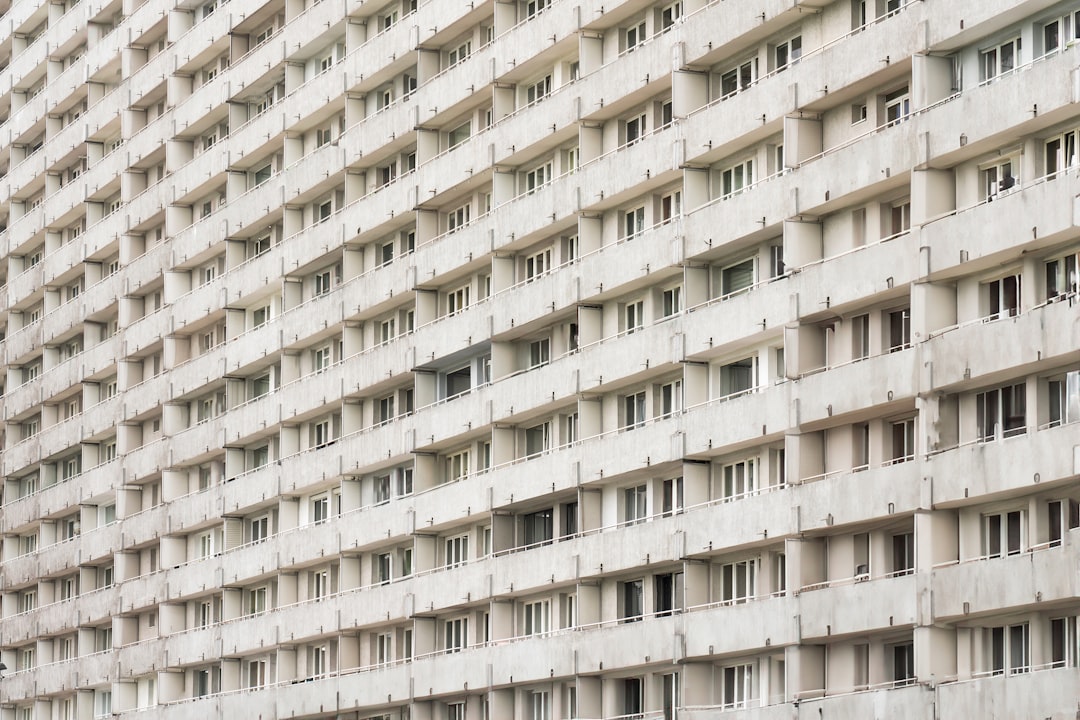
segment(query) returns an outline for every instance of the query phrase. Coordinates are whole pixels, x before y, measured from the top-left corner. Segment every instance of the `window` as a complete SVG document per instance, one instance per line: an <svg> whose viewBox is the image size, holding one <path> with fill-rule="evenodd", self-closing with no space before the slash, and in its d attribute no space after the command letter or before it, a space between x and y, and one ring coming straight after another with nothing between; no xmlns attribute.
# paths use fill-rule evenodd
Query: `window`
<svg viewBox="0 0 1080 720"><path fill-rule="evenodd" d="M1061 376L1048 380L1049 425L1053 427L1063 424L1072 423L1080 420L1080 371L1071 371Z"/></svg>
<svg viewBox="0 0 1080 720"><path fill-rule="evenodd" d="M683 572L665 573L654 576L654 608L657 616L670 616L674 611L682 609L683 584Z"/></svg>
<svg viewBox="0 0 1080 720"><path fill-rule="evenodd" d="M252 49L260 45L271 37L274 32L274 26L272 23L253 36L252 43Z"/></svg>
<svg viewBox="0 0 1080 720"><path fill-rule="evenodd" d="M1021 48L1021 37L1014 37L1000 44L981 51L980 57L982 80L986 81L1010 72L1020 64Z"/></svg>
<svg viewBox="0 0 1080 720"><path fill-rule="evenodd" d="M753 184L754 180L754 163L752 159L747 160L724 169L721 173L721 196L726 198Z"/></svg>
<svg viewBox="0 0 1080 720"><path fill-rule="evenodd" d="M251 394L252 400L267 394L272 390L270 374L265 374L252 379L251 384Z"/></svg>
<svg viewBox="0 0 1080 720"><path fill-rule="evenodd" d="M377 555L375 559L375 582L379 584L388 584L392 579L392 556L388 553Z"/></svg>
<svg viewBox="0 0 1080 720"><path fill-rule="evenodd" d="M312 445L317 448L325 446L331 443L333 439L331 423L330 419L326 419L313 424L311 429Z"/></svg>
<svg viewBox="0 0 1080 720"><path fill-rule="evenodd" d="M332 271L328 269L315 274L314 279L313 296L317 297L326 294L330 292L332 288L332 280L333 276Z"/></svg>
<svg viewBox="0 0 1080 720"><path fill-rule="evenodd" d="M269 535L269 517L264 515L260 517L249 520L249 534L250 542L260 542L266 539Z"/></svg>
<svg viewBox="0 0 1080 720"><path fill-rule="evenodd" d="M528 693L527 720L551 720L551 710L550 693L543 691L533 691Z"/></svg>
<svg viewBox="0 0 1080 720"><path fill-rule="evenodd" d="M546 509L527 514L522 517L524 545L531 546L550 543L553 537L554 515L552 507Z"/></svg>
<svg viewBox="0 0 1080 720"><path fill-rule="evenodd" d="M623 428L630 429L644 426L647 419L646 410L646 393L644 391L628 395L623 398L624 419Z"/></svg>
<svg viewBox="0 0 1080 720"><path fill-rule="evenodd" d="M889 334L889 352L894 352L909 348L911 344L910 336L911 332L910 323L910 308L902 308L904 309L888 312Z"/></svg>
<svg viewBox="0 0 1080 720"><path fill-rule="evenodd" d="M774 47L774 70L779 71L794 63L801 57L802 49L802 45L801 36L796 36L788 40L778 43Z"/></svg>
<svg viewBox="0 0 1080 720"><path fill-rule="evenodd" d="M624 238L631 238L645 230L645 207L639 207L624 212Z"/></svg>
<svg viewBox="0 0 1080 720"><path fill-rule="evenodd" d="M1071 616L1055 618L1050 620L1051 634L1051 641L1050 645L1051 661L1053 667L1077 667L1078 650L1076 626L1076 616Z"/></svg>
<svg viewBox="0 0 1080 720"><path fill-rule="evenodd" d="M660 15L660 22L661 30L665 30L673 25L682 17L683 11L682 1L678 0L662 8Z"/></svg>
<svg viewBox="0 0 1080 720"><path fill-rule="evenodd" d="M94 716L97 718L110 716L112 712L111 698L111 690L94 690Z"/></svg>
<svg viewBox="0 0 1080 720"><path fill-rule="evenodd" d="M646 25L644 21L638 23L629 27L624 30L625 49L628 51L632 50L646 40Z"/></svg>
<svg viewBox="0 0 1080 720"><path fill-rule="evenodd" d="M756 357L750 357L728 364L721 367L719 380L721 397L728 397L752 391L756 386L757 368Z"/></svg>
<svg viewBox="0 0 1080 720"><path fill-rule="evenodd" d="M411 495L413 491L413 468L402 468L397 473L397 496ZM411 550L410 552L410 557L411 559Z"/></svg>
<svg viewBox="0 0 1080 720"><path fill-rule="evenodd" d="M891 423L892 455L891 459L892 463L907 462L915 457L915 418L909 418Z"/></svg>
<svg viewBox="0 0 1080 720"><path fill-rule="evenodd" d="M525 258L525 268L526 280L531 280L544 274L550 270L552 266L552 248L546 248Z"/></svg>
<svg viewBox="0 0 1080 720"><path fill-rule="evenodd" d="M683 387L682 380L676 380L669 383L663 384L660 389L660 397L661 413L663 417L668 417L674 414L681 412L683 408Z"/></svg>
<svg viewBox="0 0 1080 720"><path fill-rule="evenodd" d="M466 308L470 303L470 285L465 285L447 293L447 311L450 316Z"/></svg>
<svg viewBox="0 0 1080 720"><path fill-rule="evenodd" d="M255 615L265 612L268 608L267 602L268 590L266 586L250 589L248 595L248 605L247 609L249 615Z"/></svg>
<svg viewBox="0 0 1080 720"><path fill-rule="evenodd" d="M202 697L219 691L220 679L220 675L217 668L205 669L195 671L193 681L194 686L192 694L196 697Z"/></svg>
<svg viewBox="0 0 1080 720"><path fill-rule="evenodd" d="M723 498L739 498L753 493L757 488L757 458L750 459L728 464L723 467Z"/></svg>
<svg viewBox="0 0 1080 720"><path fill-rule="evenodd" d="M753 664L741 664L723 668L723 684L722 707L726 709L747 708L755 696Z"/></svg>
<svg viewBox="0 0 1080 720"><path fill-rule="evenodd" d="M391 493L391 479L390 475L378 475L373 480L373 499L376 504L381 504L389 501Z"/></svg>
<svg viewBox="0 0 1080 720"><path fill-rule="evenodd" d="M255 688L264 686L267 681L267 662L264 660L250 660L247 665L247 687Z"/></svg>
<svg viewBox="0 0 1080 720"><path fill-rule="evenodd" d="M1080 273L1078 269L1080 265L1080 254L1072 253L1063 257L1045 262L1046 297L1047 301L1076 294L1080 291Z"/></svg>
<svg viewBox="0 0 1080 720"><path fill-rule="evenodd" d="M248 257L253 258L268 252L271 248L271 239L269 233L249 241L248 247Z"/></svg>
<svg viewBox="0 0 1080 720"><path fill-rule="evenodd" d="M1012 317L1018 315L1020 311L1021 277L1019 274L1005 276L983 284L983 294L986 304L986 312L984 317L988 319L995 319L1001 317Z"/></svg>
<svg viewBox="0 0 1080 720"><path fill-rule="evenodd" d="M891 125L898 123L907 118L911 112L910 96L908 87L904 86L884 96L884 107L886 124Z"/></svg>
<svg viewBox="0 0 1080 720"><path fill-rule="evenodd" d="M996 558L1005 555L1019 555L1026 547L1026 513L1023 509L983 515L982 522L983 557Z"/></svg>
<svg viewBox="0 0 1080 720"><path fill-rule="evenodd" d="M213 556L215 552L214 532L207 532L199 535L197 552L199 558L205 558Z"/></svg>
<svg viewBox="0 0 1080 720"><path fill-rule="evenodd" d="M1007 437L1024 433L1026 429L1026 386L1022 383L979 393L976 397L977 437L979 441L990 441L1000 436Z"/></svg>
<svg viewBox="0 0 1080 720"><path fill-rule="evenodd" d="M270 306L267 305L262 307L256 308L252 311L252 327L256 328L260 327L268 322L270 318Z"/></svg>
<svg viewBox="0 0 1080 720"><path fill-rule="evenodd" d="M644 327L644 320L643 301L627 302L624 309L625 332L629 334Z"/></svg>
<svg viewBox="0 0 1080 720"><path fill-rule="evenodd" d="M468 556L469 536L466 534L454 537L445 539L445 550L444 567L454 567L463 564L468 561Z"/></svg>
<svg viewBox="0 0 1080 720"><path fill-rule="evenodd" d="M380 633L375 636L375 645L376 649L375 660L377 664L386 664L393 660L392 647L392 633Z"/></svg>
<svg viewBox="0 0 1080 720"><path fill-rule="evenodd" d="M448 136L448 149L457 146L466 140L471 134L471 127L470 122L466 121L466 122L449 131Z"/></svg>
<svg viewBox="0 0 1080 720"><path fill-rule="evenodd" d="M252 469L262 467L268 464L269 460L269 445L264 445L251 449L251 465Z"/></svg>
<svg viewBox="0 0 1080 720"><path fill-rule="evenodd" d="M317 523L325 522L330 516L330 501L329 494L323 494L312 498L311 502L312 518L312 522Z"/></svg>
<svg viewBox="0 0 1080 720"><path fill-rule="evenodd" d="M851 318L852 330L852 359L857 360L867 358L870 354L870 317L867 313Z"/></svg>
<svg viewBox="0 0 1080 720"><path fill-rule="evenodd" d="M331 49L319 59L318 72L320 74L331 69L334 64L334 51Z"/></svg>
<svg viewBox="0 0 1080 720"><path fill-rule="evenodd" d="M680 216L682 212L681 207L681 191L676 191L662 196L660 217L662 222L669 222L675 218Z"/></svg>
<svg viewBox="0 0 1080 720"><path fill-rule="evenodd" d="M470 222L471 218L471 205L467 203L447 213L447 231L452 232L462 227Z"/></svg>
<svg viewBox="0 0 1080 720"><path fill-rule="evenodd" d="M527 172L525 176L525 191L529 193L550 182L552 178L552 162L549 161Z"/></svg>
<svg viewBox="0 0 1080 720"><path fill-rule="evenodd" d="M468 618L462 617L444 621L444 648L446 652L458 652L467 647L468 640L467 636L468 632ZM464 709L464 703L461 708Z"/></svg>
<svg viewBox="0 0 1080 720"><path fill-rule="evenodd" d="M851 122L853 125L866 121L868 112L866 103L856 103L851 105Z"/></svg>
<svg viewBox="0 0 1080 720"><path fill-rule="evenodd" d="M29 382L37 378L41 372L41 362L37 361L23 367L23 382ZM36 429L35 432L31 434L36 434Z"/></svg>
<svg viewBox="0 0 1080 720"><path fill-rule="evenodd" d="M640 522L647 518L647 485L640 485L623 489L624 518L626 523L631 524Z"/></svg>
<svg viewBox="0 0 1080 720"><path fill-rule="evenodd" d="M310 572L310 597L313 599L318 599L326 597L330 592L330 578L328 570L324 569Z"/></svg>
<svg viewBox="0 0 1080 720"><path fill-rule="evenodd" d="M984 190L987 201L992 201L996 196L1009 194L1020 187L1020 178L1014 174L1014 169L1019 167L1019 161L1010 158L1002 161L997 161L988 166L982 166L982 174Z"/></svg>
<svg viewBox="0 0 1080 720"><path fill-rule="evenodd" d="M550 603L549 599L525 604L524 609L524 635L534 635L547 633L550 628Z"/></svg>
<svg viewBox="0 0 1080 720"><path fill-rule="evenodd" d="M551 422L545 422L541 424L525 429L525 443L526 457L530 457L541 454L551 449Z"/></svg>
<svg viewBox="0 0 1080 720"><path fill-rule="evenodd" d="M669 288L664 290L662 294L662 313L663 317L670 317L679 314L682 310L682 285Z"/></svg>
<svg viewBox="0 0 1080 720"><path fill-rule="evenodd" d="M575 443L578 439L578 415L576 412L565 416L565 438L567 443Z"/></svg>
<svg viewBox="0 0 1080 720"><path fill-rule="evenodd" d="M461 62L471 54L471 41L465 41L465 42L455 47L448 51L447 60L447 68L451 67Z"/></svg>
<svg viewBox="0 0 1080 720"><path fill-rule="evenodd" d="M633 622L641 620L644 613L643 600L643 579L639 579L621 583L621 597L622 611L620 617L624 622Z"/></svg>
<svg viewBox="0 0 1080 720"><path fill-rule="evenodd" d="M683 477L678 477L665 479L662 484L662 512L665 517L669 516L675 512L684 508L684 486Z"/></svg>
<svg viewBox="0 0 1080 720"><path fill-rule="evenodd" d="M331 200L327 200L318 204L316 210L316 222L323 222L329 219L333 211L333 204Z"/></svg>
<svg viewBox="0 0 1080 720"><path fill-rule="evenodd" d="M447 482L451 482L462 479L468 476L470 472L470 455L469 450L465 450L449 455L446 460L447 464Z"/></svg>
<svg viewBox="0 0 1080 720"><path fill-rule="evenodd" d="M1049 54L1072 44L1080 35L1080 11L1076 11L1054 19L1044 24L1042 31L1043 50L1044 54Z"/></svg>
<svg viewBox="0 0 1080 720"><path fill-rule="evenodd" d="M1031 669L1030 648L1030 635L1028 622L1014 625L989 628L984 629L984 645L986 656L986 669L994 674L1018 674L1027 672Z"/></svg>
<svg viewBox="0 0 1080 720"><path fill-rule="evenodd" d="M272 166L269 164L266 165L256 170L255 171L253 176L254 186L258 186L269 180L272 174Z"/></svg>
<svg viewBox="0 0 1080 720"><path fill-rule="evenodd" d="M563 151L564 167L565 172L570 172L576 170L579 165L579 150L578 146L574 146Z"/></svg>
<svg viewBox="0 0 1080 720"><path fill-rule="evenodd" d="M389 421L395 417L395 395L389 395L378 400L378 412L377 421L381 424Z"/></svg>
<svg viewBox="0 0 1080 720"><path fill-rule="evenodd" d="M720 93L722 98L728 97L747 88L757 80L757 73L758 63L756 57L740 64L736 67L722 74L720 81Z"/></svg>
<svg viewBox="0 0 1080 720"><path fill-rule="evenodd" d="M528 86L526 92L526 101L530 105L540 100L550 94L552 87L552 80L551 75L547 75L538 81Z"/></svg>
<svg viewBox="0 0 1080 720"><path fill-rule="evenodd" d="M1052 178L1059 172L1076 167L1078 163L1077 148L1080 131L1072 130L1046 140L1044 148L1045 165L1044 169L1047 176Z"/></svg>
<svg viewBox="0 0 1080 720"><path fill-rule="evenodd" d="M892 535L892 575L904 575L913 572L915 567L914 542L914 534L909 532Z"/></svg>
<svg viewBox="0 0 1080 720"><path fill-rule="evenodd" d="M625 121L624 127L625 143L628 145L639 140L645 135L647 126L646 121L646 115L643 113Z"/></svg>
<svg viewBox="0 0 1080 720"><path fill-rule="evenodd" d="M320 372L325 370L330 367L331 361L331 350L330 346L325 346L320 348L315 349L312 354L313 362L313 372Z"/></svg>
<svg viewBox="0 0 1080 720"><path fill-rule="evenodd" d="M915 679L914 658L914 648L912 642L905 642L886 646L886 651L892 667L891 679L895 685L907 685Z"/></svg>
<svg viewBox="0 0 1080 720"><path fill-rule="evenodd" d="M720 569L721 591L721 600L726 603L742 603L755 597L755 579L757 567L757 560L745 560L722 565Z"/></svg>
<svg viewBox="0 0 1080 720"><path fill-rule="evenodd" d="M526 17L530 18L548 7L550 0L527 0L526 5Z"/></svg>
<svg viewBox="0 0 1080 720"><path fill-rule="evenodd" d="M380 344L388 342L396 336L395 324L396 324L395 318L391 318L379 322L379 342Z"/></svg>

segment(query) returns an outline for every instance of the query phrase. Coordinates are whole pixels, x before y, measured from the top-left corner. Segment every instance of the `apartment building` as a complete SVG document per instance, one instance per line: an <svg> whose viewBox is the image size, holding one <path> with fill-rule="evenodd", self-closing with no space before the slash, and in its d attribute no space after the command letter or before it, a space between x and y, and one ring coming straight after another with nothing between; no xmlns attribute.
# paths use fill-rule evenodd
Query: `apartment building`
<svg viewBox="0 0 1080 720"><path fill-rule="evenodd" d="M1080 667L1080 275L1080 0L210 0L0 0L0 344L4 355L0 535L0 720L233 717L375 720L667 720L809 718L1076 718Z"/></svg>

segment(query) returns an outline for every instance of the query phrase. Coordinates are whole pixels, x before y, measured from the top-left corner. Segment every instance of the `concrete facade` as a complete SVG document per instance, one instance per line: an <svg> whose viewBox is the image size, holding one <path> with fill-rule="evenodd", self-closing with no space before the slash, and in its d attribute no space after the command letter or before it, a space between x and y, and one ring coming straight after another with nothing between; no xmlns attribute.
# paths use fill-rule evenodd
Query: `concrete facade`
<svg viewBox="0 0 1080 720"><path fill-rule="evenodd" d="M104 716L446 720L944 718L1076 718L1080 684L1080 309L1080 1L1016 0L211 0L0 0L0 346L4 355L0 551L0 720L87 720Z"/></svg>

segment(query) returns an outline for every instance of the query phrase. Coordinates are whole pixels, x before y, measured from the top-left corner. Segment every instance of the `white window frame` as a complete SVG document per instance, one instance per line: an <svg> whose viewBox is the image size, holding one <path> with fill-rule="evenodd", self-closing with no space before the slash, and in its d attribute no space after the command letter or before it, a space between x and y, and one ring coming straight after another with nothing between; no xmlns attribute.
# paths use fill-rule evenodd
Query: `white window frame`
<svg viewBox="0 0 1080 720"><path fill-rule="evenodd" d="M802 38L800 33L774 44L772 48L772 57L774 65L774 71L779 72L796 63L802 57Z"/></svg>
<svg viewBox="0 0 1080 720"><path fill-rule="evenodd" d="M443 566L446 568L456 567L465 564L469 561L469 534L465 533L445 538L444 545L444 561Z"/></svg>
<svg viewBox="0 0 1080 720"><path fill-rule="evenodd" d="M726 500L733 500L755 494L759 486L759 463L758 458L752 457L725 464L721 467L720 476L721 489L720 496Z"/></svg>
<svg viewBox="0 0 1080 720"><path fill-rule="evenodd" d="M754 57L739 63L720 75L720 85L719 92L721 99L726 99L747 89L758 81L758 58ZM725 87L732 83L734 87Z"/></svg>
<svg viewBox="0 0 1080 720"><path fill-rule="evenodd" d="M646 22L642 20L634 24L626 27L622 31L625 45L625 52L630 52L645 42L648 38L647 33Z"/></svg>
<svg viewBox="0 0 1080 720"><path fill-rule="evenodd" d="M1002 42L998 42L991 46L980 49L979 54L980 73L982 82L988 82L1011 73L1023 64L1022 59L1022 51L1021 36L1017 34ZM1011 58L1011 62L1007 64L1004 58L1007 56Z"/></svg>
<svg viewBox="0 0 1080 720"><path fill-rule="evenodd" d="M747 158L739 162L729 165L721 169L720 174L721 183L720 198L728 198L740 193L754 184L755 180L755 163L753 158Z"/></svg>

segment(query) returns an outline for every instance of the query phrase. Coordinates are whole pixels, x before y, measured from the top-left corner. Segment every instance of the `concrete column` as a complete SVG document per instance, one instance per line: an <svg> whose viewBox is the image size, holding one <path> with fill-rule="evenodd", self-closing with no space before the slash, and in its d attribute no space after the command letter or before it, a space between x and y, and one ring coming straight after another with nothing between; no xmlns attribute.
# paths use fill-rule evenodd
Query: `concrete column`
<svg viewBox="0 0 1080 720"><path fill-rule="evenodd" d="M797 167L810 158L819 154L823 151L822 123L820 119L812 118L784 117L784 162L785 168L792 168Z"/></svg>
<svg viewBox="0 0 1080 720"><path fill-rule="evenodd" d="M915 669L917 679L922 682L930 682L956 676L958 669L958 641L956 628L927 627L915 627L914 634ZM1032 653L1033 662L1038 662ZM1035 632L1032 636L1034 644Z"/></svg>
<svg viewBox="0 0 1080 720"><path fill-rule="evenodd" d="M803 222L795 220L785 220L784 225L783 250L785 263L788 268L797 269L823 259L823 250L822 225L816 222Z"/></svg>
<svg viewBox="0 0 1080 720"><path fill-rule="evenodd" d="M913 171L911 177L911 223L913 227L956 210L956 179L953 170L924 169Z"/></svg>
<svg viewBox="0 0 1080 720"><path fill-rule="evenodd" d="M684 118L692 112L705 106L709 102L708 84L708 73L699 71L679 70L674 70L672 74L672 112L675 118Z"/></svg>

